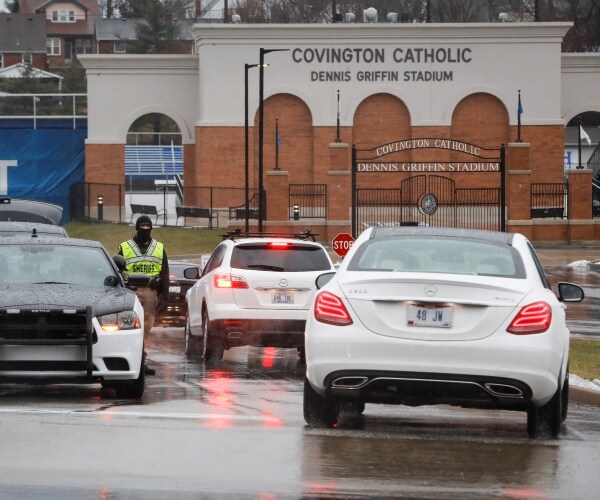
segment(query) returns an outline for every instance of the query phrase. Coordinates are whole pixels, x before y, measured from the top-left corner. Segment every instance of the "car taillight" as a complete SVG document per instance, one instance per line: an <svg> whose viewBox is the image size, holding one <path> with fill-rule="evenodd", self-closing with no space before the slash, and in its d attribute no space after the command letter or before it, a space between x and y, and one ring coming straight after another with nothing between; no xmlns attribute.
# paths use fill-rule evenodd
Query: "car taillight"
<svg viewBox="0 0 600 500"><path fill-rule="evenodd" d="M536 302L522 307L507 329L507 332L518 335L523 335L541 333L547 331L550 326L552 318L552 311L550 305L544 302Z"/></svg>
<svg viewBox="0 0 600 500"><path fill-rule="evenodd" d="M270 242L266 244L269 248L276 249L286 249L292 246L292 244L288 242Z"/></svg>
<svg viewBox="0 0 600 500"><path fill-rule="evenodd" d="M248 288L248 284L244 278L240 276L229 274L231 273L215 273L213 280L215 288L227 288L246 289Z"/></svg>
<svg viewBox="0 0 600 500"><path fill-rule="evenodd" d="M351 325L353 322L345 306L340 298L333 294L328 292L322 292L318 294L315 302L314 311L315 318L317 321L338 326L344 326Z"/></svg>

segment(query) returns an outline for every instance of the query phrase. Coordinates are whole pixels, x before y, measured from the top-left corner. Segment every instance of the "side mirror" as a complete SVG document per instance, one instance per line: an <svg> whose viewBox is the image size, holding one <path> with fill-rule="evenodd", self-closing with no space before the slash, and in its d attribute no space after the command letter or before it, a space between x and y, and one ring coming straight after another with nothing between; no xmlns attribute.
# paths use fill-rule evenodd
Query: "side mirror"
<svg viewBox="0 0 600 500"><path fill-rule="evenodd" d="M123 272L125 270L126 266L126 261L124 257L118 254L113 256L113 260L117 267L119 271L119 272Z"/></svg>
<svg viewBox="0 0 600 500"><path fill-rule="evenodd" d="M195 267L189 267L184 270L183 274L186 279L195 280L199 279L200 275L200 273L199 268Z"/></svg>
<svg viewBox="0 0 600 500"><path fill-rule="evenodd" d="M113 287L119 286L120 282L120 281L118 277L113 275L108 275L104 280L104 286Z"/></svg>
<svg viewBox="0 0 600 500"><path fill-rule="evenodd" d="M334 272L329 272L319 275L316 279L315 283L317 289L320 289L328 283L333 277L336 273Z"/></svg>
<svg viewBox="0 0 600 500"><path fill-rule="evenodd" d="M584 297L584 293L583 289L579 286L571 283L564 282L560 282L558 285L558 299L562 302L581 302Z"/></svg>

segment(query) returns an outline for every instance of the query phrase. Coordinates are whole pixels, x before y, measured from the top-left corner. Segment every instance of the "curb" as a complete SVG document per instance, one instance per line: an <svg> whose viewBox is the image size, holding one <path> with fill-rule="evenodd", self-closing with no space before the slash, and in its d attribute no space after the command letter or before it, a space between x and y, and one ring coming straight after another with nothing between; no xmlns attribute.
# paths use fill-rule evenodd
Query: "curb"
<svg viewBox="0 0 600 500"><path fill-rule="evenodd" d="M569 388L569 400L584 404L600 406L600 391L575 386L571 385Z"/></svg>

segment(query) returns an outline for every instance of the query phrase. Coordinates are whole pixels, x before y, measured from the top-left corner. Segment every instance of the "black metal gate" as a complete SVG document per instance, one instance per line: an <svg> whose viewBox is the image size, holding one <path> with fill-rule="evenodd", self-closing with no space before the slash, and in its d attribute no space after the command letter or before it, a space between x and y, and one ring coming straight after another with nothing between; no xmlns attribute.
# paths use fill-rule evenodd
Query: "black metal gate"
<svg viewBox="0 0 600 500"><path fill-rule="evenodd" d="M493 173L498 176L498 187L486 188L460 188L450 174L426 173L413 174L399 182L399 186L392 188L357 188L357 175L376 172L388 174L403 172L398 163L373 161L373 156L360 158L358 153L381 150L383 146L366 150L353 149L352 194L352 232L355 237L366 228L372 226L391 226L414 225L479 229L505 231L504 162L504 147L494 150L479 148L470 144L479 151L483 150L488 154L476 163L463 163L437 162L441 169L446 165L474 165L482 172ZM369 165L369 172L358 170L360 165ZM410 163L413 169L424 163ZM489 156L491 151L497 151L498 157ZM368 164L360 163L368 160Z"/></svg>

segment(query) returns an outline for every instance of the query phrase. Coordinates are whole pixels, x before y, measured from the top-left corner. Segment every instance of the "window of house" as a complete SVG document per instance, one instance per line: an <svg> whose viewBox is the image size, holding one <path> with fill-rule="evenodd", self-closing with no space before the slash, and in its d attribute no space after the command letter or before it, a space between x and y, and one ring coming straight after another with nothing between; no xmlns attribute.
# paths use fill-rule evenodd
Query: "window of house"
<svg viewBox="0 0 600 500"><path fill-rule="evenodd" d="M126 51L125 46L125 42L123 41L115 41L114 44L114 53L125 53Z"/></svg>
<svg viewBox="0 0 600 500"><path fill-rule="evenodd" d="M32 65L33 62L31 53L24 53L22 56L22 63L26 65Z"/></svg>
<svg viewBox="0 0 600 500"><path fill-rule="evenodd" d="M58 9L53 11L52 12L52 22L73 23L76 21L75 10Z"/></svg>
<svg viewBox="0 0 600 500"><path fill-rule="evenodd" d="M61 42L60 38L52 37L50 37L46 39L47 54L53 56L60 56L61 54Z"/></svg>
<svg viewBox="0 0 600 500"><path fill-rule="evenodd" d="M4 66L4 57L2 53L0 53L0 68L3 68Z"/></svg>
<svg viewBox="0 0 600 500"><path fill-rule="evenodd" d="M75 44L76 48L76 53L79 54L91 54L92 52L92 40L90 39L77 39Z"/></svg>

